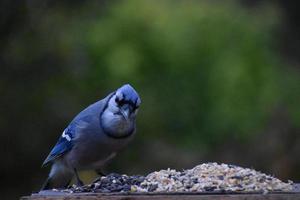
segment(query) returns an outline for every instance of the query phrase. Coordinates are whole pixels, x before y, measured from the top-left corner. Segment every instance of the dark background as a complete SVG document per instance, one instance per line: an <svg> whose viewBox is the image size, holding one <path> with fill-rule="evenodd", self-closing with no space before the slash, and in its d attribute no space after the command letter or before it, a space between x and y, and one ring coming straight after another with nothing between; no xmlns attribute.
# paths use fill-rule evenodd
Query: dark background
<svg viewBox="0 0 300 200"><path fill-rule="evenodd" d="M178 169L189 168L204 162L221 162L251 167L285 180L300 181L300 53L300 29L299 4L293 0L261 1L210 1L156 0L152 1L130 0L98 1L49 1L30 0L26 1L2 0L0 6L0 61L1 71L0 75L1 113L0 120L1 154L1 199L13 199L39 189L47 175L49 169L41 169L40 166L63 130L76 114L88 105L102 98L115 89L125 83L131 83L141 95L142 103L138 117L138 131L135 139L126 150L117 157L107 168L107 172L114 172L132 174L146 174L152 171L170 167ZM85 182L91 181L96 175L91 172L82 172Z"/></svg>

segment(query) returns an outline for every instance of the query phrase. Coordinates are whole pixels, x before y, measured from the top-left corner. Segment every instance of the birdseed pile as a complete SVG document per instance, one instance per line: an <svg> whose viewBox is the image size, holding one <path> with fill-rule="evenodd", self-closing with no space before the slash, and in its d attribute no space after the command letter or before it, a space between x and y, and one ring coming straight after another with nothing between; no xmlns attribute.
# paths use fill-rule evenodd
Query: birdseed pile
<svg viewBox="0 0 300 200"><path fill-rule="evenodd" d="M276 178L267 175L248 168L244 168L232 165L212 163L208 163L206 164L198 165L192 169L183 171L178 171L169 169L151 173L146 178L140 185L136 187L136 190L142 192L146 192L150 190L157 192L260 192L283 191L290 191L293 189L292 182L285 183Z"/></svg>
<svg viewBox="0 0 300 200"><path fill-rule="evenodd" d="M223 193L246 192L260 192L264 193L273 192L289 192L293 190L293 184L290 180L287 184L276 178L254 170L233 165L210 163L206 163L197 166L192 169L177 171L173 169L162 170L151 173L146 176L130 176L117 174L113 173L99 178L91 184L80 187L74 185L63 192L75 193L80 192L91 192L112 193L120 192L133 193L156 192L214 192Z"/></svg>

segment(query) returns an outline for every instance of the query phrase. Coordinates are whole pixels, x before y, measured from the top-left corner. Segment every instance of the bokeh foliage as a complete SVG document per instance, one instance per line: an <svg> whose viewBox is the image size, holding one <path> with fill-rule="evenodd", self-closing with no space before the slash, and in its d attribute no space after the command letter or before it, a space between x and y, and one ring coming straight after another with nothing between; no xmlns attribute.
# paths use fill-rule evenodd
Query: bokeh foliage
<svg viewBox="0 0 300 200"><path fill-rule="evenodd" d="M193 1L183 2L157 1L153 2L141 1L125 1L108 8L104 16L88 21L83 20L79 25L75 23L62 37L63 52L74 52L69 59L73 59L76 49L85 54L85 58L88 62L84 64L85 75L80 74L81 81L74 80L79 88L78 92L97 94L98 85L107 85L114 88L125 82L130 82L138 89L143 99L143 105L139 122L139 130L144 133L139 137L156 138L158 137L181 144L192 145L209 145L229 135L233 134L240 137L257 133L280 100L278 77L278 59L272 49L272 37L270 33L277 20L259 16L255 17L241 9L228 5L217 5L204 2L200 3Z"/></svg>
<svg viewBox="0 0 300 200"><path fill-rule="evenodd" d="M158 1L126 0L109 2L90 1L76 6L70 4L56 3L42 10L37 9L34 5L28 5L21 9L26 15L23 28L11 34L3 48L3 71L0 82L0 90L3 94L1 101L4 106L0 122L6 150L14 147L5 155L6 165L2 166L7 172L17 165L25 169L14 173L36 187L47 174L38 168L61 132L74 115L86 106L104 96L114 89L125 83L131 83L141 95L142 104L138 118L138 134L130 150L112 165L121 172L131 169L141 172L152 170L155 164L150 161L163 152L156 152L163 149L162 144L170 144L175 152L187 150L186 156L179 157L186 160L186 165L203 161L220 152L212 151L222 144L252 140L267 130L278 110L287 110L286 118L292 131L288 139L280 138L275 134L274 138L285 141L287 145L272 149L284 154L287 148L299 140L299 133L296 139L300 124L299 98L300 84L299 73L284 65L278 52L275 32L280 22L277 10L267 5L251 12L234 1L219 3L207 1ZM177 157L167 154L159 164L163 167L169 167L173 159L177 162L176 166L185 167ZM158 141L162 141L154 150L151 145ZM294 174L299 178L299 172L292 171L286 175ZM300 162L297 158L293 166L299 166ZM256 157L252 155L253 160L248 160L252 165ZM7 174L4 179L8 181L11 177ZM297 152L296 146L289 152ZM265 165L272 165L274 159ZM237 147L229 146L234 151Z"/></svg>

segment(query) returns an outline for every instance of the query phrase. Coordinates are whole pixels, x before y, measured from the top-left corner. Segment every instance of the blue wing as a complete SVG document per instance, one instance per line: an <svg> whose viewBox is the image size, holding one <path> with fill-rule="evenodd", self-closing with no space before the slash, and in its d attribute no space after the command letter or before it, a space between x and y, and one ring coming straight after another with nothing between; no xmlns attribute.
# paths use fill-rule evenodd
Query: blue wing
<svg viewBox="0 0 300 200"><path fill-rule="evenodd" d="M64 131L62 135L59 139L58 141L43 163L42 166L44 166L48 164L54 160L61 156L72 149L73 145L73 139L75 135L75 125L70 124Z"/></svg>

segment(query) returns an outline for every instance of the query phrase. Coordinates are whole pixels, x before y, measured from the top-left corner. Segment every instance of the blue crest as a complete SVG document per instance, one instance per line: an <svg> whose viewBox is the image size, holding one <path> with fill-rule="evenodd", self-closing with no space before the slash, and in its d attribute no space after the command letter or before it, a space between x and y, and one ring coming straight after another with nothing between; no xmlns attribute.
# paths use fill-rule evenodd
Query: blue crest
<svg viewBox="0 0 300 200"><path fill-rule="evenodd" d="M125 84L116 91L118 94L118 92L122 93L125 101L135 103L133 104L139 105L141 102L141 100L138 94L132 86L128 84Z"/></svg>

